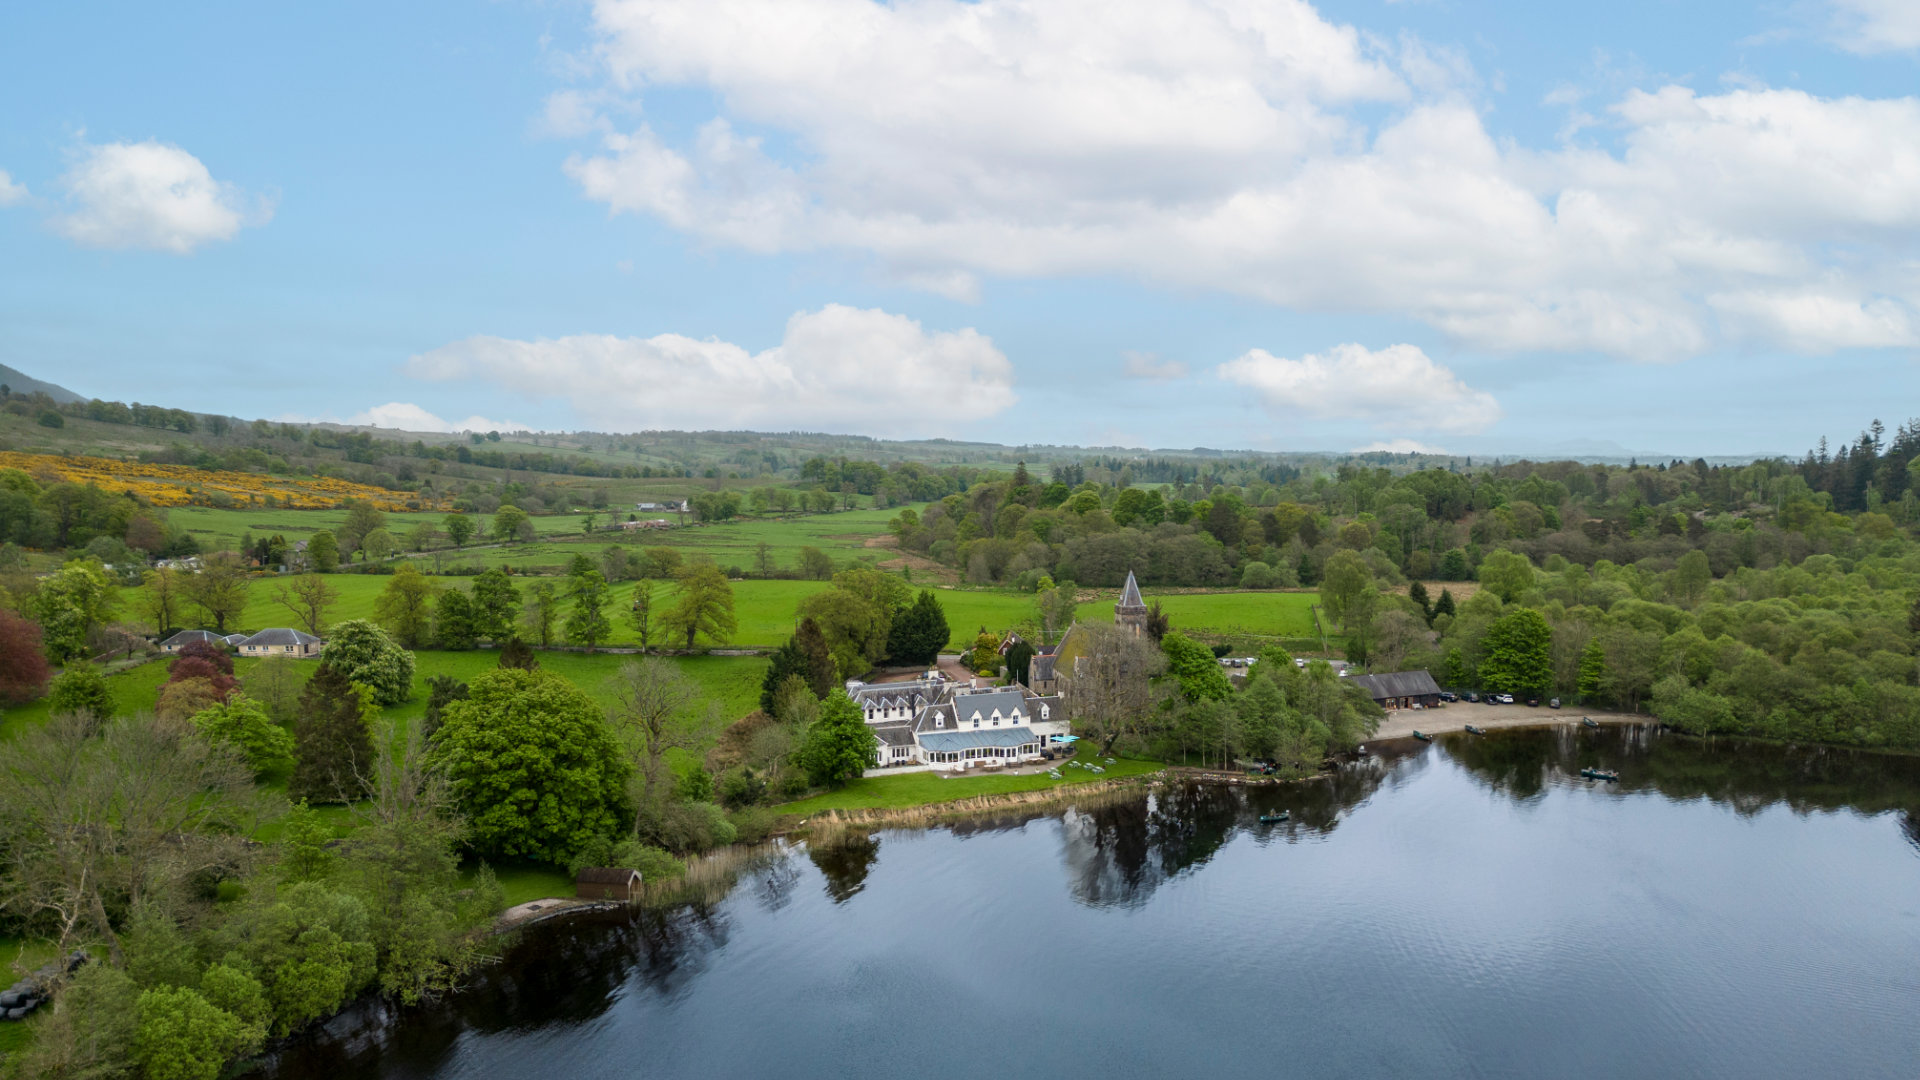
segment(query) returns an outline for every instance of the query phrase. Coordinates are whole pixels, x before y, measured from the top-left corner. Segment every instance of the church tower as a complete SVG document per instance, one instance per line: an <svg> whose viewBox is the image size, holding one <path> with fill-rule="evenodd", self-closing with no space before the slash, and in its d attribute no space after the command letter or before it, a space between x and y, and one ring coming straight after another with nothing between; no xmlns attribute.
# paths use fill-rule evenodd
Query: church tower
<svg viewBox="0 0 1920 1080"><path fill-rule="evenodd" d="M1148 609L1142 598L1134 574L1130 570L1123 591L1115 607L1115 620L1117 625L1128 630L1137 637L1145 632L1148 614Z"/></svg>

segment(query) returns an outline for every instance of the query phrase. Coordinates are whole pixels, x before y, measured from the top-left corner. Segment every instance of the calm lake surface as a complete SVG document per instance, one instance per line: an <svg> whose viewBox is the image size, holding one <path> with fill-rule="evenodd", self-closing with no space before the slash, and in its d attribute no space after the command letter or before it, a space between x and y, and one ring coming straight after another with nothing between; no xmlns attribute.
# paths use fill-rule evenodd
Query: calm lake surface
<svg viewBox="0 0 1920 1080"><path fill-rule="evenodd" d="M1403 746L1325 782L1264 789L1176 788L1089 809L954 829L884 832L827 852L798 852L746 875L716 903L539 926L454 1000L393 1016L372 1008L345 1016L271 1065L271 1079L529 1077L1101 1077L1903 1077L1920 1072L1920 759L1691 740L1644 728L1506 732ZM1586 764L1620 769L1619 785L1579 780ZM1293 822L1262 826L1259 814L1283 807Z"/></svg>

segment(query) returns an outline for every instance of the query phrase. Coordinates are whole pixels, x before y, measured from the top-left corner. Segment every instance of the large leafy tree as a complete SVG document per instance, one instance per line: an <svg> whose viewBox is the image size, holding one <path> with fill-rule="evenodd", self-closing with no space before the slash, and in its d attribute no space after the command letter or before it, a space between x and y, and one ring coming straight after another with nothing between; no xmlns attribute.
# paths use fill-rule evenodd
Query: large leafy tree
<svg viewBox="0 0 1920 1080"><path fill-rule="evenodd" d="M414 656L401 646L381 627L365 620L350 620L336 625L322 652L323 661L338 670L353 682L371 688L376 702L382 705L396 705L411 696Z"/></svg>
<svg viewBox="0 0 1920 1080"><path fill-rule="evenodd" d="M1232 692L1231 684L1210 649L1177 631L1170 631L1161 639L1160 647L1167 659L1167 669L1177 680L1185 697L1191 702L1228 700Z"/></svg>
<svg viewBox="0 0 1920 1080"><path fill-rule="evenodd" d="M403 563L390 578L374 606L376 620L407 647L420 647L431 638L434 602L438 589L435 583L410 563Z"/></svg>
<svg viewBox="0 0 1920 1080"><path fill-rule="evenodd" d="M440 647L451 650L466 650L476 647L478 636L473 603L467 593L457 588L451 588L440 594L435 606L433 621L433 638Z"/></svg>
<svg viewBox="0 0 1920 1080"><path fill-rule="evenodd" d="M477 530L474 519L458 512L447 515L442 522L442 529L458 549L473 538Z"/></svg>
<svg viewBox="0 0 1920 1080"><path fill-rule="evenodd" d="M609 584L598 569L589 568L571 576L568 581L569 613L566 622L566 632L569 640L576 644L585 645L590 651L607 638L613 628L605 610L611 594Z"/></svg>
<svg viewBox="0 0 1920 1080"><path fill-rule="evenodd" d="M693 649L697 636L703 636L715 644L725 644L737 629L732 590L723 573L712 563L697 563L687 567L679 578L679 599L661 618L662 625L676 635L684 638L686 648Z"/></svg>
<svg viewBox="0 0 1920 1080"><path fill-rule="evenodd" d="M249 572L240 555L232 552L218 552L204 558L199 571L184 576L183 583L187 599L199 612L203 623L211 622L218 633L225 634L230 623L239 619L249 600L247 585Z"/></svg>
<svg viewBox="0 0 1920 1080"><path fill-rule="evenodd" d="M468 699L448 703L433 741L431 763L445 773L455 807L467 819L471 844L482 854L533 858L560 863L588 843L622 834L628 825L626 787L631 768L595 702L566 679L548 672L501 668L481 674L471 682Z"/></svg>
<svg viewBox="0 0 1920 1080"><path fill-rule="evenodd" d="M1535 583L1534 567L1526 556L1503 549L1487 554L1479 569L1478 576L1481 585L1499 596L1503 602L1511 603L1521 598Z"/></svg>
<svg viewBox="0 0 1920 1080"><path fill-rule="evenodd" d="M193 715L190 722L204 736L213 741L233 746L242 754L257 776L288 767L294 761L294 740L288 731L273 722L262 704L240 693L235 693L219 704Z"/></svg>
<svg viewBox="0 0 1920 1080"><path fill-rule="evenodd" d="M52 675L44 653L40 627L30 620L5 609L0 609L0 701L10 705L17 705L38 697L45 692Z"/></svg>
<svg viewBox="0 0 1920 1080"><path fill-rule="evenodd" d="M822 704L819 717L808 730L797 758L813 784L820 786L840 787L850 780L860 777L876 760L877 740L865 722L859 707L842 689L836 688Z"/></svg>
<svg viewBox="0 0 1920 1080"><path fill-rule="evenodd" d="M1489 627L1483 641L1485 656L1479 667L1481 680L1490 690L1511 693L1544 693L1552 685L1551 628L1541 613L1529 608L1521 608L1502 617Z"/></svg>
<svg viewBox="0 0 1920 1080"><path fill-rule="evenodd" d="M474 577L471 594L475 632L479 637L499 645L515 635L520 608L520 594L503 568L494 567Z"/></svg>
<svg viewBox="0 0 1920 1080"><path fill-rule="evenodd" d="M88 632L111 617L117 605L117 590L100 564L90 559L74 559L41 581L32 598L31 613L41 625L43 642L49 656L56 664L87 655Z"/></svg>

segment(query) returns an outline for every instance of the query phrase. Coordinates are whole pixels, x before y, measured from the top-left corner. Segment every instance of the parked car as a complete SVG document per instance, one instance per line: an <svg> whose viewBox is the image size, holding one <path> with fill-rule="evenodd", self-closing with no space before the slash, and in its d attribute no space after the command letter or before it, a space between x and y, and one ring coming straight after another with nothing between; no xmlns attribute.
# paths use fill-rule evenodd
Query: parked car
<svg viewBox="0 0 1920 1080"><path fill-rule="evenodd" d="M1456 702L1461 699L1455 693L1447 691L1442 691L1439 695L1439 699L1443 702Z"/></svg>
<svg viewBox="0 0 1920 1080"><path fill-rule="evenodd" d="M1528 707L1538 707L1540 703L1539 699L1536 697L1531 697L1527 699L1526 703Z"/></svg>
<svg viewBox="0 0 1920 1080"><path fill-rule="evenodd" d="M1562 707L1561 699L1556 697L1549 700L1548 704L1551 709L1558 709Z"/></svg>
<svg viewBox="0 0 1920 1080"><path fill-rule="evenodd" d="M1511 694L1502 693L1493 696L1491 700L1493 704L1510 705L1514 704L1515 700Z"/></svg>
<svg viewBox="0 0 1920 1080"><path fill-rule="evenodd" d="M1479 703L1481 699L1477 692L1468 691L1464 696L1464 700L1469 703Z"/></svg>

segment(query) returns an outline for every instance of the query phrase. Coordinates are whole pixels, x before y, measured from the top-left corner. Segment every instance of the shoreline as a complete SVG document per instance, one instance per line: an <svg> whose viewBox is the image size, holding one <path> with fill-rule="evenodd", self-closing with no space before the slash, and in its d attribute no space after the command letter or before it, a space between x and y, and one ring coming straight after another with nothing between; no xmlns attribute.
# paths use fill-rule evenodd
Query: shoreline
<svg viewBox="0 0 1920 1080"><path fill-rule="evenodd" d="M1415 729L1424 734L1444 734L1463 731L1468 724L1491 730L1498 729L1579 725L1584 717L1603 725L1659 723L1652 715L1603 710L1553 709L1520 705L1503 706L1460 702L1433 709L1391 711L1368 742L1412 738Z"/></svg>

